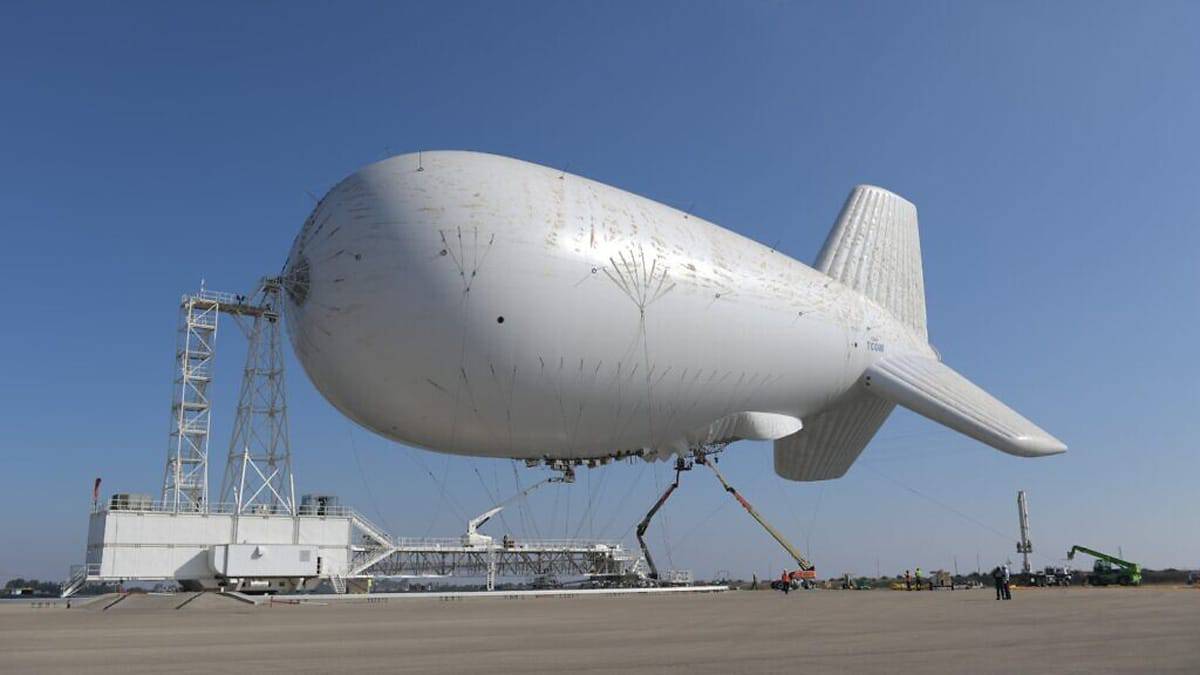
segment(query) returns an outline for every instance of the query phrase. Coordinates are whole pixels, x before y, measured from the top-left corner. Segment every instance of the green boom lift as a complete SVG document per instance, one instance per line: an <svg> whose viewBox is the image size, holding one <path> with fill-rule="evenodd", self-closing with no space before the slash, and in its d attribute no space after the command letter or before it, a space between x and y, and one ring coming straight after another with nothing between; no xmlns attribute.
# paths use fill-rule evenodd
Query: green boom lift
<svg viewBox="0 0 1200 675"><path fill-rule="evenodd" d="M1067 556L1069 560L1073 559L1076 552L1082 552L1096 558L1092 572L1087 579L1089 584L1095 586L1105 586L1114 584L1139 586L1142 578L1142 569L1139 564L1131 562L1081 546L1075 545L1069 551Z"/></svg>

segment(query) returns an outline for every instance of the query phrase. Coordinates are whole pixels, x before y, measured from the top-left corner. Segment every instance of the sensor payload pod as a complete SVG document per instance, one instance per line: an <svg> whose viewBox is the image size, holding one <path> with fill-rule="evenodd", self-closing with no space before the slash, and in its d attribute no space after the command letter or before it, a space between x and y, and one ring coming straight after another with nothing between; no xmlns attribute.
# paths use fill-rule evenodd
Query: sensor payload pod
<svg viewBox="0 0 1200 675"><path fill-rule="evenodd" d="M662 459L700 446L743 439L773 440L776 472L794 481L842 477L897 404L1010 454L1029 457L1063 453L1065 445L943 364L928 340L916 208L888 190L863 185L853 189L813 268L703 219L607 185L523 161L474 152L427 152L394 157L363 168L338 184L317 205L293 244L284 272L288 331L298 358L318 390L346 416L387 438L444 453L537 460L605 460L633 455Z"/></svg>

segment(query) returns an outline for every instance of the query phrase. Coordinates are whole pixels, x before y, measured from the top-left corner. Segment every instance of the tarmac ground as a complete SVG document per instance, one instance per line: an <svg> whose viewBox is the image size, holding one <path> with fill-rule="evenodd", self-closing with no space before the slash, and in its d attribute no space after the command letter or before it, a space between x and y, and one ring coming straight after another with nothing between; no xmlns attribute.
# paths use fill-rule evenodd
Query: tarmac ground
<svg viewBox="0 0 1200 675"><path fill-rule="evenodd" d="M663 596L498 598L455 600L384 598L369 602L255 606L212 595L200 596L175 610L189 595L131 597L104 610L111 598L66 610L61 603L40 607L24 603L0 603L0 673L92 673L395 672L444 673L489 672L752 672L1091 673L1200 672L1200 590L1180 587L1137 588L1017 589L1012 601L995 601L992 590L920 592L872 591L736 592Z"/></svg>

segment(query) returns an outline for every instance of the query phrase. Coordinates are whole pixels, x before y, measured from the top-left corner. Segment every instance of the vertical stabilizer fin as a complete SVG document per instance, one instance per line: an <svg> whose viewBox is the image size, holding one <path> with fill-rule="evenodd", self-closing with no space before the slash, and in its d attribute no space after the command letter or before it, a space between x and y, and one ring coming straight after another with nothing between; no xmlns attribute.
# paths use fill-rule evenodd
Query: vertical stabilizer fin
<svg viewBox="0 0 1200 675"><path fill-rule="evenodd" d="M911 328L923 341L928 341L924 288L916 206L886 189L861 184L852 190L815 263L815 268L863 294L888 310L900 321Z"/></svg>

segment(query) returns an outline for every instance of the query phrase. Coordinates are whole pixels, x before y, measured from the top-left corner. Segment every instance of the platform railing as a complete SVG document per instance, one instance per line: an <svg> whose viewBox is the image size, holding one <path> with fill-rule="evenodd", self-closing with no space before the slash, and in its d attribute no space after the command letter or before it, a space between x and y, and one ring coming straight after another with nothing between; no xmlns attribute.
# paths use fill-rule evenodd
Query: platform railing
<svg viewBox="0 0 1200 675"><path fill-rule="evenodd" d="M237 505L232 503L210 503L205 509L189 509L184 505L177 505L170 501L164 502L160 500L134 498L117 500L110 497L108 501L98 502L92 505L91 512L96 513L108 511L122 512L230 515L238 512ZM339 505L319 506L302 504L297 509L297 515L304 517L343 517L364 519L351 507ZM252 516L291 515L282 507L265 507L261 509L244 509L241 516Z"/></svg>
<svg viewBox="0 0 1200 675"><path fill-rule="evenodd" d="M484 549L490 548L518 550L527 548L532 549L593 550L600 548L616 549L621 547L620 542L613 540L575 539L534 539L519 537L513 537L506 543L502 537L493 537L490 544L466 544L461 536L453 538L398 538L394 540L395 547L402 549L461 549L465 548Z"/></svg>
<svg viewBox="0 0 1200 675"><path fill-rule="evenodd" d="M236 304L240 302L244 302L244 298L240 299L236 294L227 292L215 291L206 289L202 289L195 295L201 299L216 302L220 304Z"/></svg>

